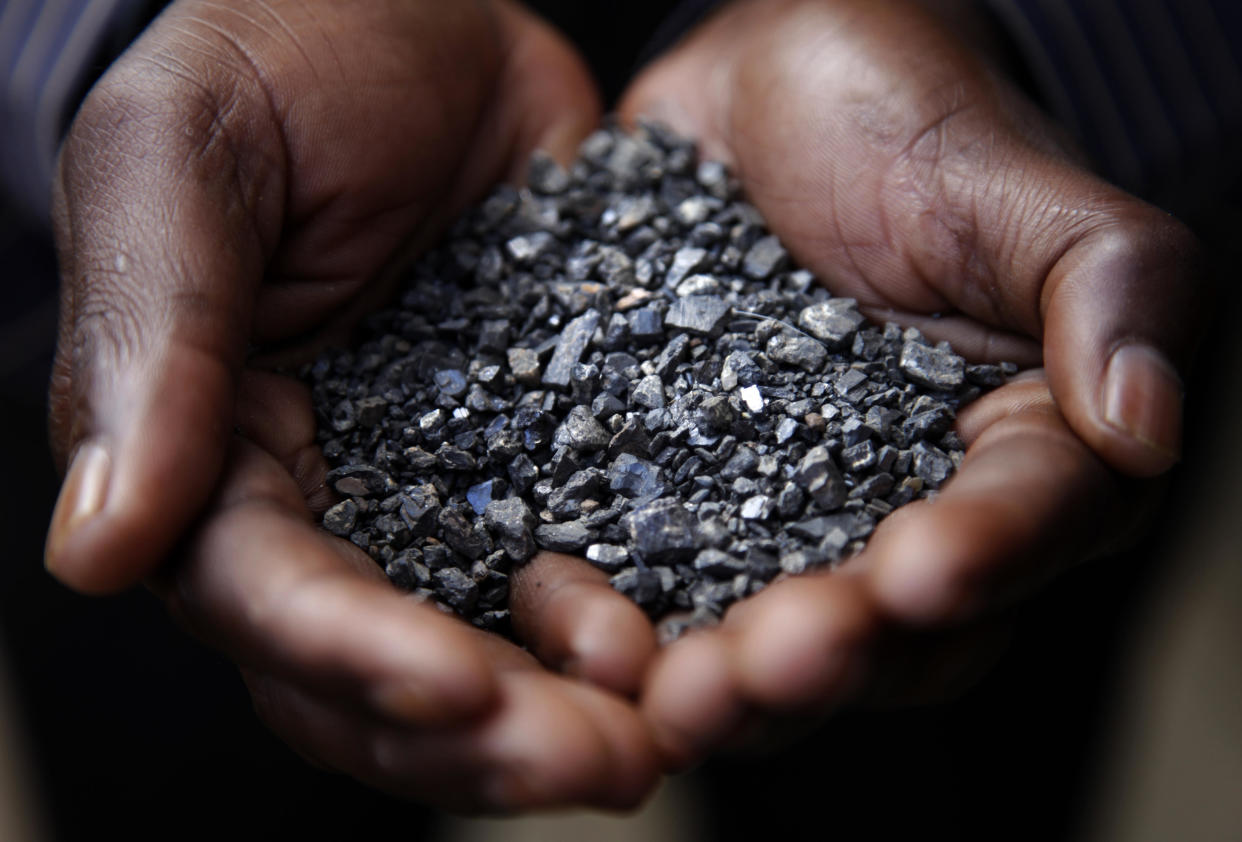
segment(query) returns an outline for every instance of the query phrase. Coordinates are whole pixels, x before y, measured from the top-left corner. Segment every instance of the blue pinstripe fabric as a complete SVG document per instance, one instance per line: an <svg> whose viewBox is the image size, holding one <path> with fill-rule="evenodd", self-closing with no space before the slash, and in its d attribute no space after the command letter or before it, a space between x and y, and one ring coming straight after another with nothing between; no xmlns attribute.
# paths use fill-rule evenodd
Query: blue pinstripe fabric
<svg viewBox="0 0 1242 842"><path fill-rule="evenodd" d="M1177 210L1190 210L1237 188L1242 168L1242 5L1235 0L988 0L1015 37L1048 102L1064 122L1073 129L1101 171L1125 187Z"/></svg>
<svg viewBox="0 0 1242 842"><path fill-rule="evenodd" d="M46 217L49 202L48 194L56 148L68 115L84 82L97 71L101 48L118 27L132 21L143 0L4 0L0 5L0 170L10 201L37 217Z"/></svg>
<svg viewBox="0 0 1242 842"><path fill-rule="evenodd" d="M1019 47L1045 102L1078 138L1103 174L1133 191L1178 210L1193 210L1238 188L1242 167L1242 5L1239 0L976 0L995 13ZM643 54L648 59L671 45L689 28L723 0L682 0Z"/></svg>

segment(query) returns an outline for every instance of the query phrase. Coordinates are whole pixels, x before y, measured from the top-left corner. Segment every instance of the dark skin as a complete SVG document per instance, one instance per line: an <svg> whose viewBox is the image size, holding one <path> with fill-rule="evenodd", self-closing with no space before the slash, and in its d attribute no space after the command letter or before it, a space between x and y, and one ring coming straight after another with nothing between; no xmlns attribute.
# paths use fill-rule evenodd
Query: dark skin
<svg viewBox="0 0 1242 842"><path fill-rule="evenodd" d="M1061 148L1045 119L921 4L856 0L737 2L727 6L636 79L620 110L662 118L735 167L745 189L798 259L877 317L917 325L973 357L1045 364L962 413L968 460L936 502L912 505L886 521L864 553L836 574L783 581L729 611L723 624L657 652L650 623L583 561L544 554L514 578L514 625L534 656L398 595L358 549L315 528L313 514L326 506L309 402L301 385L254 368L258 352L288 356L309 335L328 335L383 296L392 267L430 242L451 216L542 146L564 159L598 120L598 100L577 56L549 30L510 4L271 2L234 5L180 0L94 89L63 147L55 215L64 281L62 331L52 392L52 441L70 469L49 537L48 567L72 588L102 594L145 579L194 632L238 661L264 720L304 756L391 791L460 809L515 809L570 803L625 807L653 786L658 764L687 765L744 735L819 716L844 701L918 699L952 686L995 650L993 626L1002 607L1059 570L1117 542L1140 513L1150 487L1124 476L1157 476L1175 461L1180 433L1178 370L1190 358L1197 293L1192 239L1168 217L1096 179Z"/></svg>

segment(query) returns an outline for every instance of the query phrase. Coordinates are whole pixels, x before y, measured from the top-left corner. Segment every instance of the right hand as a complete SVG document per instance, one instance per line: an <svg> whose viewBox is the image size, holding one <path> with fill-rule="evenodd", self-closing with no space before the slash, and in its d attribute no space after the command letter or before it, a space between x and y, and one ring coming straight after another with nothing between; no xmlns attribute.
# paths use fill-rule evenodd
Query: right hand
<svg viewBox="0 0 1242 842"><path fill-rule="evenodd" d="M58 578L79 591L104 594L147 580L191 630L238 662L264 719L300 753L379 787L451 808L504 810L577 803L616 807L634 804L655 782L655 753L634 709L608 691L551 674L520 649L401 596L356 548L315 528L308 503L324 477L309 400L299 383L244 368L247 355L298 344L376 306L394 266L430 241L469 203L500 179L520 174L535 147L565 159L599 120L598 98L579 58L549 28L511 2L442 3L437 0L267 0L260 2L177 0L90 92L63 145L54 199L62 279L61 328L50 397L52 447L67 476L48 536L47 565ZM587 566L544 555L523 569L513 602L515 624L545 661L574 662L585 678L619 693L635 693L655 644L649 622Z"/></svg>

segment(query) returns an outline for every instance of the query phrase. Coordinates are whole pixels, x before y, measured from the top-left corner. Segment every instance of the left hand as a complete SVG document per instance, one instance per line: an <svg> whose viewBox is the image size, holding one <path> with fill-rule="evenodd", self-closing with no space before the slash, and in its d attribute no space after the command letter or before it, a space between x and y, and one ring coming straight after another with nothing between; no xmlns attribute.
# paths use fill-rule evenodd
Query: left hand
<svg viewBox="0 0 1242 842"><path fill-rule="evenodd" d="M623 117L651 116L700 141L705 156L730 163L747 195L798 260L876 319L916 325L933 339L948 339L968 358L1046 366L994 392L961 414L958 428L970 448L961 470L935 501L912 504L883 522L864 554L830 575L782 581L731 610L718 630L691 635L661 653L649 676L642 705L674 763L696 760L752 720L774 714L820 712L847 697L911 688L910 651L947 637L961 655L988 650L989 635L968 630L968 622L988 622L1008 599L1126 537L1153 489L1116 473L1150 478L1173 465L1180 445L1180 381L1192 351L1201 307L1193 237L1173 219L1090 174L1059 142L1057 129L922 4L892 0L739 0L725 7L641 75L622 102Z"/></svg>

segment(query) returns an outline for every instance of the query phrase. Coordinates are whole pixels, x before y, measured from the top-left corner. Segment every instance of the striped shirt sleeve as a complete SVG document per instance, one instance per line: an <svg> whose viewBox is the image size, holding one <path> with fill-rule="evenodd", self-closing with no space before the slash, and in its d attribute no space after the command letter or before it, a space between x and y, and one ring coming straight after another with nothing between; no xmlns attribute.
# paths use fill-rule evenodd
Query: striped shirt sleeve
<svg viewBox="0 0 1242 842"><path fill-rule="evenodd" d="M1100 173L1126 188L1175 211L1194 211L1238 188L1242 172L1242 0L976 0L982 9L993 13L1013 39L1044 103L1080 141ZM684 0L676 5L643 54L648 60L673 43L722 0Z"/></svg>
<svg viewBox="0 0 1242 842"><path fill-rule="evenodd" d="M50 188L56 150L65 127L87 84L100 72L113 44L119 47L138 30L152 4L146 0L0 0L0 177L8 200L36 219L46 219L50 203Z"/></svg>
<svg viewBox="0 0 1242 842"><path fill-rule="evenodd" d="M1237 188L1242 164L1242 4L1235 0L987 0L1015 40L1047 106L1072 130L1102 173L1125 188L1176 211L1191 211Z"/></svg>

